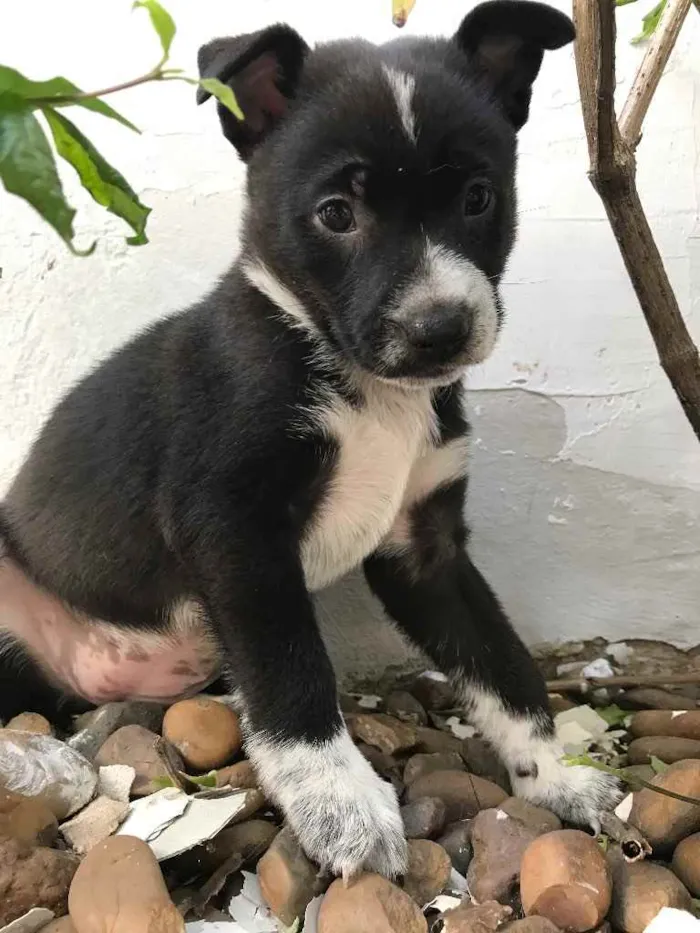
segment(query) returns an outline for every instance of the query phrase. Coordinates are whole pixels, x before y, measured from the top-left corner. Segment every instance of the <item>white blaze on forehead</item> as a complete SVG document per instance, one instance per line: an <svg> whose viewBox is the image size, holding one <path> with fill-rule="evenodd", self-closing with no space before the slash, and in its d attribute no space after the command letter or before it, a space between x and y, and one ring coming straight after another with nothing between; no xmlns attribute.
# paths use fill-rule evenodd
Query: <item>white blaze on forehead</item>
<svg viewBox="0 0 700 933"><path fill-rule="evenodd" d="M415 142L417 137L415 114L413 108L413 100L415 89L415 78L408 73L383 65L382 67L392 93L396 101L398 111L402 126L410 141Z"/></svg>

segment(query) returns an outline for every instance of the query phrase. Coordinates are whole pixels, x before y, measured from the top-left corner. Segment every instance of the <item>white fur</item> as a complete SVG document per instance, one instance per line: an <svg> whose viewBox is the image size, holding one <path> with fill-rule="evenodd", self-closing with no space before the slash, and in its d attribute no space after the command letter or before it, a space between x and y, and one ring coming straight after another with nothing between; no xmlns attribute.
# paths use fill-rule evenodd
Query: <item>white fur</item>
<svg viewBox="0 0 700 933"><path fill-rule="evenodd" d="M333 740L317 744L302 741L280 742L260 735L249 738L247 749L266 791L281 807L307 854L324 868L347 877L365 868L393 877L404 872L406 865L406 847L396 794L391 784L382 781L356 747L344 727Z"/></svg>
<svg viewBox="0 0 700 933"><path fill-rule="evenodd" d="M277 307L283 312L290 322L308 334L317 335L318 331L315 324L307 310L286 285L281 282L260 260L243 262L243 272L250 283L260 291Z"/></svg>
<svg viewBox="0 0 700 933"><path fill-rule="evenodd" d="M317 591L356 566L376 548L392 527L404 500L414 465L431 446L435 429L435 417L429 391L412 391L366 379L363 388L366 403L357 409L335 395L310 416L317 427L319 422L325 432L339 444L340 450L328 488L307 531L302 547L302 559L309 588Z"/></svg>
<svg viewBox="0 0 700 933"><path fill-rule="evenodd" d="M402 71L383 65L382 67L396 102L397 108L403 129L411 142L416 142L417 134L415 114L413 108L413 100L416 82L413 76Z"/></svg>
<svg viewBox="0 0 700 933"><path fill-rule="evenodd" d="M441 487L449 484L466 475L469 449L469 439L464 436L455 439L440 447L433 448L424 454L415 464L410 474L401 508L391 529L381 545L381 550L386 553L402 553L410 551L413 545L410 523L410 508Z"/></svg>
<svg viewBox="0 0 700 933"><path fill-rule="evenodd" d="M482 362L490 355L495 346L498 330L498 315L495 290L487 275L473 263L444 246L433 242L428 239L425 246L424 258L415 277L400 293L393 316L396 320L409 319L415 315L422 315L426 309L433 308L440 314L440 304L459 303L469 306L473 316L468 358L463 361L464 366Z"/></svg>
<svg viewBox="0 0 700 933"><path fill-rule="evenodd" d="M542 737L542 724L537 718L513 715L495 694L470 684L466 678L459 678L458 682L472 723L494 748L508 768L514 793L553 811L564 820L598 829L600 813L614 808L620 797L617 781L611 776L588 767L567 765L563 759L563 750L554 738ZM534 766L533 776L519 776L518 771L526 772Z"/></svg>

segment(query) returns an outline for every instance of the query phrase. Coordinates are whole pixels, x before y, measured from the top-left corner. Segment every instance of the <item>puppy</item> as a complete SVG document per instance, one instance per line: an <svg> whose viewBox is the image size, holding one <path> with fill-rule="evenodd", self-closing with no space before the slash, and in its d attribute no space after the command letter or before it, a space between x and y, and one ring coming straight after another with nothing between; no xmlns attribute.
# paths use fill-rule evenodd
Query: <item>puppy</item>
<svg viewBox="0 0 700 933"><path fill-rule="evenodd" d="M591 824L616 798L616 784L599 771L562 764L542 679L490 588L467 555L464 519L468 429L459 381L467 366L485 361L494 346L503 316L499 285L515 232L516 133L527 120L532 88L545 52L571 43L575 33L568 17L539 3L494 0L474 8L449 40L403 38L380 47L357 39L310 47L285 24L208 44L198 53L202 76L214 76L232 87L246 117L242 122L218 106L223 132L249 167L241 255L211 293L196 305L155 324L93 371L55 408L2 506L4 560L0 566L0 623L6 648L53 688L95 703L132 696L166 700L202 689L223 667L240 703L250 756L269 795L278 803L308 854L325 868L344 875L366 867L393 877L405 870L406 850L396 797L354 747L339 711L334 673L316 624L311 595L359 564L392 619L452 680L477 727L504 759L516 792L576 823Z"/></svg>

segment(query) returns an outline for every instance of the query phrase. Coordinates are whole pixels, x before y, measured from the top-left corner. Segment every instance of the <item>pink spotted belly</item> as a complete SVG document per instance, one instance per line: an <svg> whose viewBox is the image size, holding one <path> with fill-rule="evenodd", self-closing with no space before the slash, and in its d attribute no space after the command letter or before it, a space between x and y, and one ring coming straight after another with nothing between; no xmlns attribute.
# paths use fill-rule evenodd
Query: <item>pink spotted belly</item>
<svg viewBox="0 0 700 933"><path fill-rule="evenodd" d="M215 678L219 665L216 645L204 625L201 611L193 602L185 602L173 608L167 627L159 633L149 633L96 620L85 619L73 612L57 599L36 586L13 561L4 558L0 563L0 648L17 643L39 664L53 682L96 704L123 699L147 699L166 701L196 692Z"/></svg>

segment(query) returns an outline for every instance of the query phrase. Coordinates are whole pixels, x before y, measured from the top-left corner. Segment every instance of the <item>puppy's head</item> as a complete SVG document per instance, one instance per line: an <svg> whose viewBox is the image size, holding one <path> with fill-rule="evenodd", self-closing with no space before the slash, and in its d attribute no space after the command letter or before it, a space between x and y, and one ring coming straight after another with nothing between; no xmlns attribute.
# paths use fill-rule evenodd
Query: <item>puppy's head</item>
<svg viewBox="0 0 700 933"><path fill-rule="evenodd" d="M499 281L515 237L515 134L527 120L532 88L546 50L560 48L575 37L570 19L546 5L518 0L491 0L470 11L453 37L446 40L402 38L379 48L359 40L323 44L311 50L294 30L281 24L251 35L216 40L199 50L201 75L218 78L233 88L245 116L242 122L219 105L222 130L248 165L248 204L243 251L245 273L295 324L312 333L337 355L379 378L413 384L442 384L457 379L465 366L483 361L493 349L500 322Z"/></svg>

